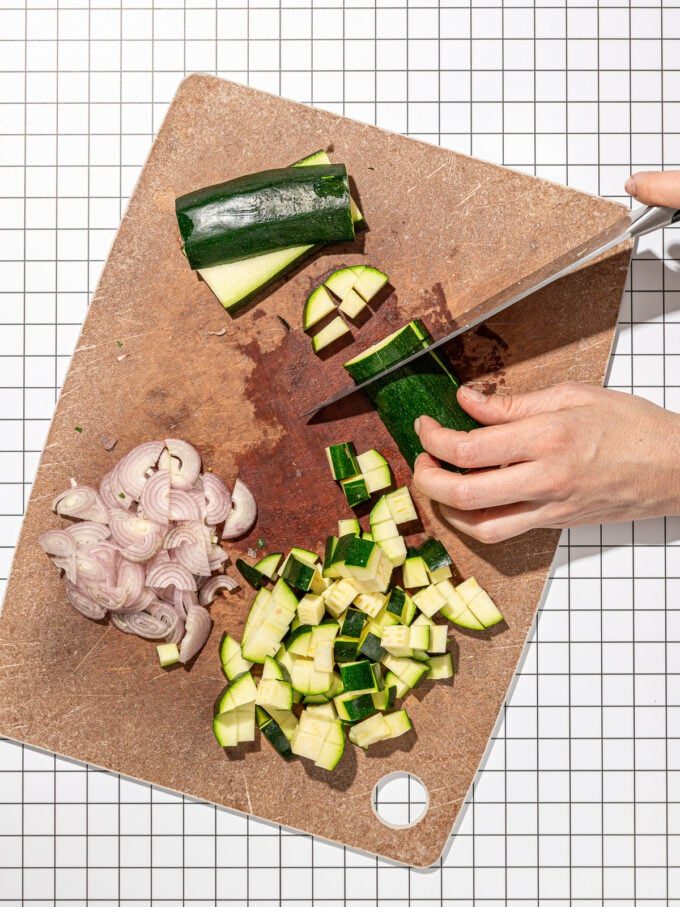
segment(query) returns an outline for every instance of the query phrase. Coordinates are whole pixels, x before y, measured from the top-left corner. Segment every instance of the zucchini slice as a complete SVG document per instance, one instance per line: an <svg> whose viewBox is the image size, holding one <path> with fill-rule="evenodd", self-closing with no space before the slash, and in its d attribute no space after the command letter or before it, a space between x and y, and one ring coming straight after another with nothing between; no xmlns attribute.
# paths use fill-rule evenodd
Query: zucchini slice
<svg viewBox="0 0 680 907"><path fill-rule="evenodd" d="M288 247L350 240L354 239L354 224L350 210L350 196L347 172L344 164L313 164L305 166L274 169L246 175L180 196L175 203L176 215L186 257L192 269L227 263Z"/></svg>
<svg viewBox="0 0 680 907"><path fill-rule="evenodd" d="M354 289L350 289L343 299L339 306L339 310L345 315L353 320L358 319L368 308L365 301L361 297Z"/></svg>
<svg viewBox="0 0 680 907"><path fill-rule="evenodd" d="M261 573L269 579L273 579L277 571L283 555L281 552L276 552L265 556L262 558L254 565L255 569Z"/></svg>

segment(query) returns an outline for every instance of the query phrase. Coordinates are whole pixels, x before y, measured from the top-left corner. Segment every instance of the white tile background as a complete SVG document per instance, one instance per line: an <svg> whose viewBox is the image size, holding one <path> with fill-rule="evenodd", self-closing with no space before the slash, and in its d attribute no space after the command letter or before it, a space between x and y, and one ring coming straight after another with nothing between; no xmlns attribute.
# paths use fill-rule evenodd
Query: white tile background
<svg viewBox="0 0 680 907"><path fill-rule="evenodd" d="M635 3L549 0L496 2L376 0L214 0L120 0L28 0L0 0L0 576L5 578L24 505L59 387L92 291L137 174L177 84L187 71L210 72L621 200L623 182L631 169L680 166L680 0ZM457 834L440 867L424 873L401 868L0 740L0 904L162 905L259 902L416 905L680 905L680 520L588 528L564 534L548 598L484 772L480 772ZM677 230L642 240L624 303L609 384L680 410L680 245Z"/></svg>

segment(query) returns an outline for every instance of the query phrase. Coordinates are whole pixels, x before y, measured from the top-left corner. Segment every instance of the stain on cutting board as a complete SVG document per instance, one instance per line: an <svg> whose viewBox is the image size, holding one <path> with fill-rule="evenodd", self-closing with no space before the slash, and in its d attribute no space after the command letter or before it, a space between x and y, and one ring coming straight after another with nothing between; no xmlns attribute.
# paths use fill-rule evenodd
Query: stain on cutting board
<svg viewBox="0 0 680 907"><path fill-rule="evenodd" d="M287 764L263 741L226 754L215 744L211 729L212 702L223 685L216 648L223 629L239 636L253 594L244 590L214 602L211 640L190 670L161 671L152 644L80 617L66 603L61 581L35 542L41 531L61 524L49 506L71 477L92 485L133 445L151 438L182 436L200 448L205 464L230 483L239 473L257 495L260 517L251 535L229 547L233 560L263 537L270 552L295 543L318 546L348 512L342 494L328 476L323 446L351 437L359 450L375 446L388 456L399 484L410 481L409 471L374 411L361 399L345 405L337 419L307 427L301 412L347 383L342 362L411 317L421 316L433 331L460 316L466 309L614 221L621 209L612 203L217 79L194 75L181 84L133 195L90 308L38 469L0 621L0 734L416 866L437 860L475 774L522 650L555 550L558 532L541 530L490 548L458 536L440 523L428 502L418 499L424 530L441 536L463 576L475 575L498 602L508 621L501 632L476 635L453 630L458 672L452 684L426 684L407 702L416 732L365 753L349 746L337 772L325 773L300 760ZM231 318L186 264L177 237L172 200L191 189L257 170L281 166L332 143L334 160L347 162L370 228L357 242L324 250L236 318ZM603 381L631 251L626 244L586 269L514 307L451 346L462 376L480 386L512 392L539 388L560 380ZM316 278L336 266L364 261L388 272L392 287L347 352L318 359L300 328L302 303ZM428 788L431 805L419 825L400 831L380 825L369 803L378 779L396 769L416 772ZM115 451L106 452L99 441L102 432L119 438ZM129 357L119 363L119 339Z"/></svg>

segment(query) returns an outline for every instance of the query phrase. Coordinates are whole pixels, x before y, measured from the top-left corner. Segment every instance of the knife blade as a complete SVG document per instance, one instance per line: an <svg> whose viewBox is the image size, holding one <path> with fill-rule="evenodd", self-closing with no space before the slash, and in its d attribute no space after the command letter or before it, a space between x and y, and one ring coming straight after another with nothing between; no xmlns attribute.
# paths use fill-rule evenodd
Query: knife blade
<svg viewBox="0 0 680 907"><path fill-rule="evenodd" d="M633 239L660 228L672 225L680 220L680 210L663 207L643 207L626 212L612 224L585 242L581 243L502 290L467 310L453 325L451 330L414 354L378 373L362 383L349 385L303 414L311 419L327 408L435 350L530 295L569 274L628 239Z"/></svg>

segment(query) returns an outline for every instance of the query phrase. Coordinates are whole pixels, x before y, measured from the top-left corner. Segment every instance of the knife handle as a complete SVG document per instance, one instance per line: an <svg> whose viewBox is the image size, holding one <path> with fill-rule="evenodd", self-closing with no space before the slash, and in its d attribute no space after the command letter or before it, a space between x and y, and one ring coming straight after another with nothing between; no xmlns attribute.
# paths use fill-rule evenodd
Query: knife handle
<svg viewBox="0 0 680 907"><path fill-rule="evenodd" d="M627 232L632 239L646 234L655 230L670 226L680 221L680 210L667 207L650 206L638 209L632 212L631 216L632 223Z"/></svg>

